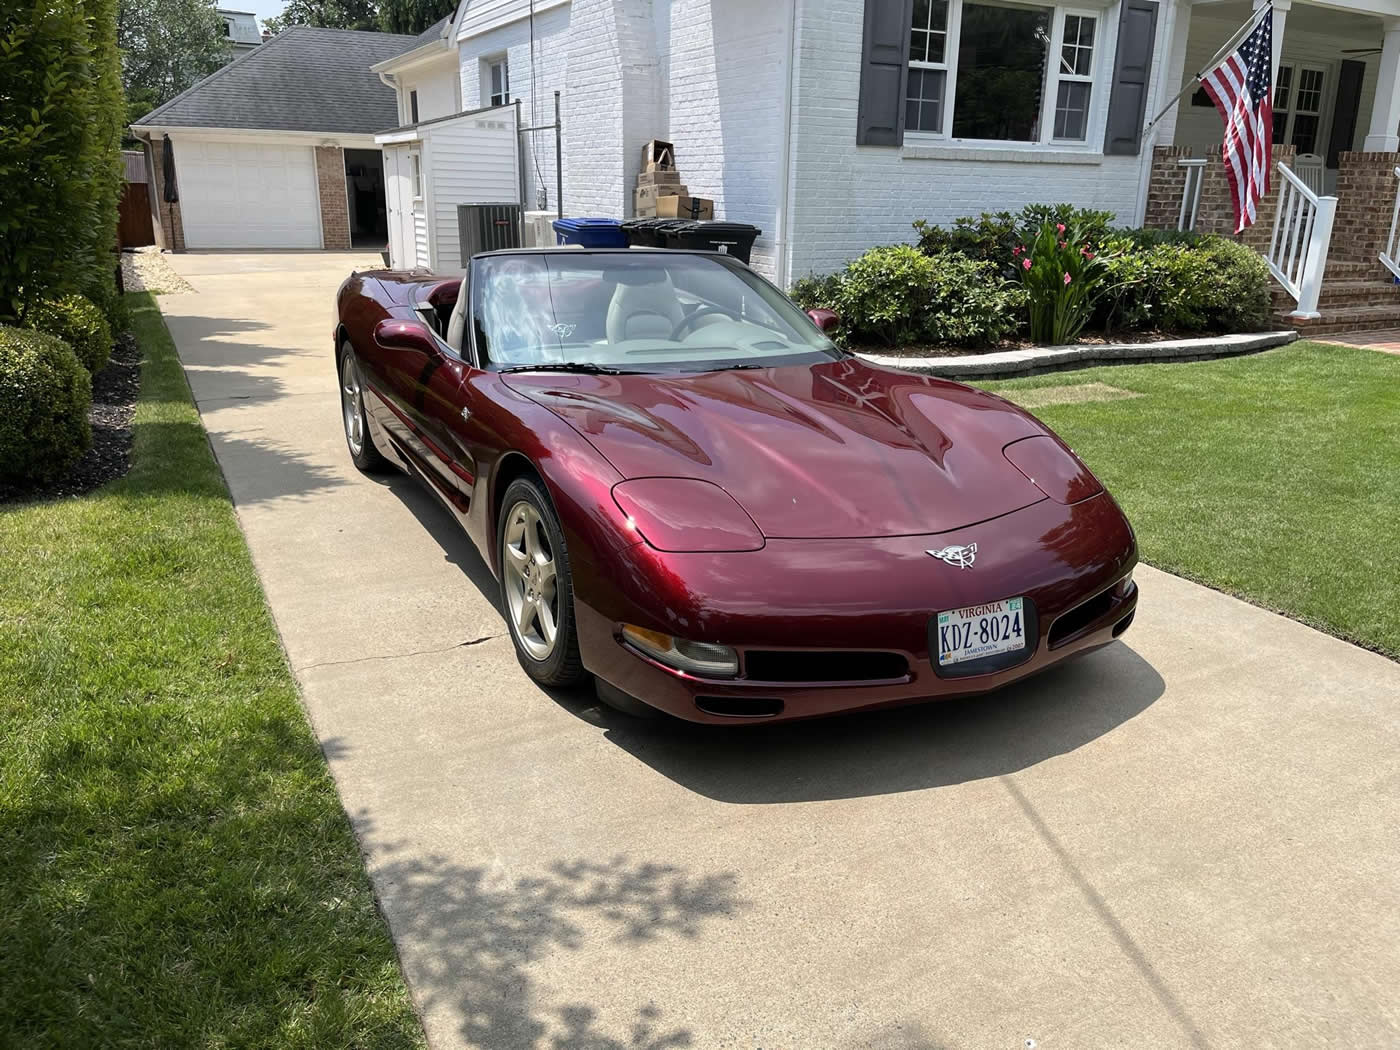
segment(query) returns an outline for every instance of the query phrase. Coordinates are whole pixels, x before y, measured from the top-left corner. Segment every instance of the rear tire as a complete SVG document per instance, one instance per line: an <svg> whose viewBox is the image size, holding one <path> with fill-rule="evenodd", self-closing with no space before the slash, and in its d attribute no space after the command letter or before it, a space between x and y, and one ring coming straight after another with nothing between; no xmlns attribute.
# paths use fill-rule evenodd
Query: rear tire
<svg viewBox="0 0 1400 1050"><path fill-rule="evenodd" d="M519 662L530 677L544 686L559 687L575 686L586 678L578 646L570 568L562 530L543 486L533 478L521 477L511 483L504 494L497 530L497 546L502 606Z"/></svg>
<svg viewBox="0 0 1400 1050"><path fill-rule="evenodd" d="M347 342L342 344L338 371L343 425L348 450L355 467L365 473L380 473L386 471L390 465L373 443L364 404L364 386L352 346Z"/></svg>

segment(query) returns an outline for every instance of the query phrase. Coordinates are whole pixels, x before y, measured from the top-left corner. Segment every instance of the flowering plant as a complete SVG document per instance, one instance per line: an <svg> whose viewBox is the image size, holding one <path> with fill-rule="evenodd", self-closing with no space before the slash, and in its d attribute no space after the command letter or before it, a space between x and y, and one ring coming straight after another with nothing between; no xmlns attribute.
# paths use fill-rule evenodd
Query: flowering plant
<svg viewBox="0 0 1400 1050"><path fill-rule="evenodd" d="M1096 301L1104 291L1103 281L1108 271L1105 258L1093 249L1077 227L1049 221L1043 223L1029 245L1017 246L1012 252L1017 272L1028 294L1031 338L1039 344L1059 345L1073 342L1090 318Z"/></svg>

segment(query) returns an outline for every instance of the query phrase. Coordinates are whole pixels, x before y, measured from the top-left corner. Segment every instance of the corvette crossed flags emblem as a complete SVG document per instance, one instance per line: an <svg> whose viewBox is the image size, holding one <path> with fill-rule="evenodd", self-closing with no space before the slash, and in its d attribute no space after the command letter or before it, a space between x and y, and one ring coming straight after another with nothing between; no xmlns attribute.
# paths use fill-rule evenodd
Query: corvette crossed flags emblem
<svg viewBox="0 0 1400 1050"><path fill-rule="evenodd" d="M965 569L970 569L973 565L978 548L976 542L965 546L954 545L935 550L927 550L926 553L947 563Z"/></svg>

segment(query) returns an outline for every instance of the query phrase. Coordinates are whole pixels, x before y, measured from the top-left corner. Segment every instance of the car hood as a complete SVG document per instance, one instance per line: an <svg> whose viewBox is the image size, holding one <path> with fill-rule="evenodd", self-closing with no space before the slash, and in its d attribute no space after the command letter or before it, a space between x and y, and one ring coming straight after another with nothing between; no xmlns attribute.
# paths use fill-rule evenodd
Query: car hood
<svg viewBox="0 0 1400 1050"><path fill-rule="evenodd" d="M687 374L610 375L517 373L504 378L512 388L554 412L585 436L623 477L690 477L720 485L742 506L769 538L875 537L943 532L998 516L1047 498L1002 455L1007 442L1048 431L1030 416L1001 399L955 383L877 368L853 358L814 365Z"/></svg>

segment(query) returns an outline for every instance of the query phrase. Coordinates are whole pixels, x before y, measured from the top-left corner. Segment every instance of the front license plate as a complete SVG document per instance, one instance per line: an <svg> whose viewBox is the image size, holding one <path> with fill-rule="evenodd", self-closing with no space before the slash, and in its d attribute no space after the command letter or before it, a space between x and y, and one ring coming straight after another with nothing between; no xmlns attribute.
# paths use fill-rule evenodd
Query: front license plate
<svg viewBox="0 0 1400 1050"><path fill-rule="evenodd" d="M1027 646L1023 605L1025 599L1016 597L987 604L940 612L937 617L938 666L942 667L995 655L1021 651Z"/></svg>

